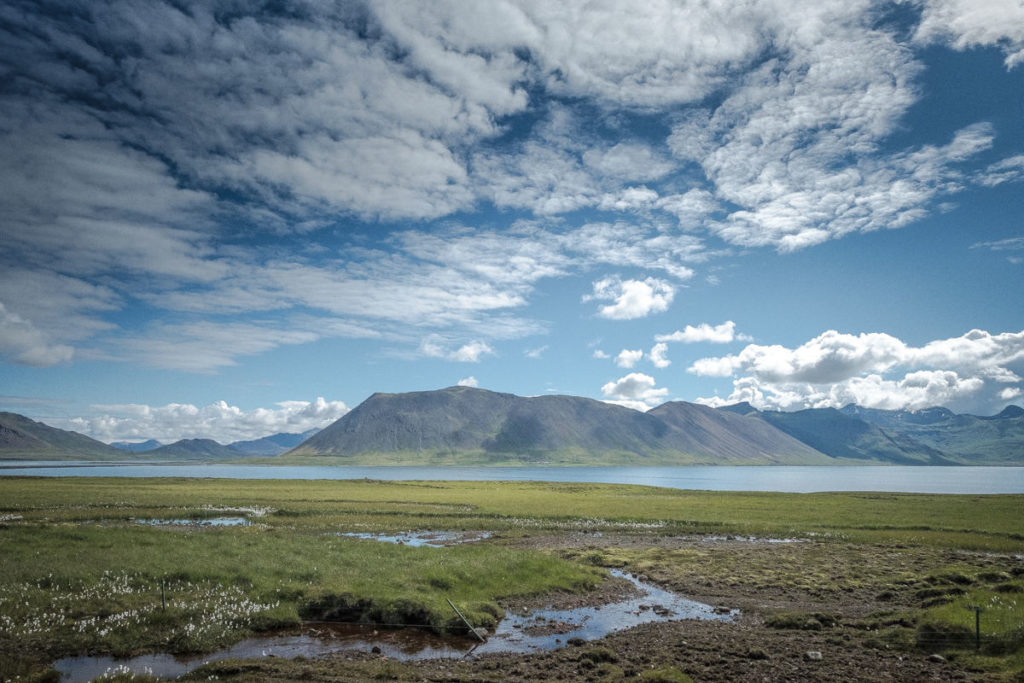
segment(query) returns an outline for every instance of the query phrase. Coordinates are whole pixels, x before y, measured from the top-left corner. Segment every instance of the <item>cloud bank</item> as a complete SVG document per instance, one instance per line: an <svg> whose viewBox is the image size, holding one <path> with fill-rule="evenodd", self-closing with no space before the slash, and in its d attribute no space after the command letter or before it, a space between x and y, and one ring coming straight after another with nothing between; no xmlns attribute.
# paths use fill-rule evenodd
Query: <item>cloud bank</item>
<svg viewBox="0 0 1024 683"><path fill-rule="evenodd" d="M320 396L314 401L286 401L278 403L276 408L262 408L246 411L222 401L200 407L190 404L169 404L162 406L151 406L142 404L104 405L92 406L99 416L68 419L66 427L105 442L155 439L163 443L170 443L185 438L209 438L225 445L236 441L257 439L277 433L299 433L325 427L348 412L348 408L342 401L327 401Z"/></svg>
<svg viewBox="0 0 1024 683"><path fill-rule="evenodd" d="M986 388L1003 400L1024 384L1024 332L993 334L975 329L959 337L933 341L919 347L913 347L888 334L874 333L851 335L830 330L796 347L749 345L737 354L696 360L687 371L702 376L726 377L739 375L733 382L734 390L730 396L698 399L710 405L725 405L745 400L759 408L789 410L813 407L840 407L851 402L866 407L889 409L917 409L939 405L950 406L975 398Z"/></svg>

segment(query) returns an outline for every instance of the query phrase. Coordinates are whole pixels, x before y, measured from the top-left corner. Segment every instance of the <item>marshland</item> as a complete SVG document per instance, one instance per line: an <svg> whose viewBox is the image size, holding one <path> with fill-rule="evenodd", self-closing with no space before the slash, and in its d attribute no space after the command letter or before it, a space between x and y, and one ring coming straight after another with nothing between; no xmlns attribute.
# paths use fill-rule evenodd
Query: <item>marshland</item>
<svg viewBox="0 0 1024 683"><path fill-rule="evenodd" d="M144 654L201 655L185 679L254 680L663 680L751 678L774 680L877 679L997 680L1024 672L1024 495L800 494L690 491L624 485L517 482L318 481L77 478L1 478L0 494L0 673L4 680L59 680L58 663L74 658L112 658L107 678L146 681L150 674L118 664ZM533 622L554 639L525 655L475 648L466 621L493 638L510 615L530 615L541 609L601 608L621 603L636 590L623 576L698 603L728 619L668 618L614 628L601 637L572 637L579 623ZM322 649L317 656L217 659L217 653L252 639L315 634L329 642L332 627L362 630L358 646ZM388 656L386 640L414 631L445 642L444 657ZM634 611L656 613L662 604L642 604Z"/></svg>

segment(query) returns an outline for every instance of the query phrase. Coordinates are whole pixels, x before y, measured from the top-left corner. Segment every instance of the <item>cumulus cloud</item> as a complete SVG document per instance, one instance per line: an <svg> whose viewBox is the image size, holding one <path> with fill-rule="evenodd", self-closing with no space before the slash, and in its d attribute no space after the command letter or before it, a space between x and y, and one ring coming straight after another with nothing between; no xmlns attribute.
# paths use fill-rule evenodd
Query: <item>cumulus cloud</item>
<svg viewBox="0 0 1024 683"><path fill-rule="evenodd" d="M475 341L464 345L455 350L450 356L451 359L460 362L479 362L481 356L486 355L495 355L494 349L484 342L479 341Z"/></svg>
<svg viewBox="0 0 1024 683"><path fill-rule="evenodd" d="M251 440L278 433L298 433L325 427L348 412L348 408L342 401L326 401L322 396L313 401L284 401L276 404L277 408L258 408L247 411L223 401L218 401L202 407L190 404L169 404L162 406L151 406L143 404L99 405L92 407L99 414L89 417L76 417L67 421L68 427L102 441L135 440L155 439L167 444L185 438L209 438L225 444L243 440Z"/></svg>
<svg viewBox="0 0 1024 683"><path fill-rule="evenodd" d="M620 367L625 368L632 368L635 364L641 360L644 355L643 350L633 350L623 349L617 355L615 359L615 364Z"/></svg>
<svg viewBox="0 0 1024 683"><path fill-rule="evenodd" d="M667 348L668 348L666 343L661 342L654 345L648 353L647 357L655 367L661 369L667 367L671 364L671 361L666 358Z"/></svg>
<svg viewBox="0 0 1024 683"><path fill-rule="evenodd" d="M457 386L459 386L475 388L479 386L478 381L474 376L468 376L468 377L461 379L457 382Z"/></svg>
<svg viewBox="0 0 1024 683"><path fill-rule="evenodd" d="M690 373L706 376L742 375L733 381L735 391L727 398L700 399L714 406L746 400L760 408L840 407L851 402L868 407L914 409L978 399L983 391L988 390L990 399L1024 381L1018 373L1024 368L1024 332L993 334L980 330L972 330L963 336L933 341L919 347L910 346L890 335L879 333L852 335L829 331L793 349L777 345L769 346L749 345L738 354L697 360L687 369Z"/></svg>
<svg viewBox="0 0 1024 683"><path fill-rule="evenodd" d="M584 301L595 300L610 300L614 303L600 307L598 313L601 317L616 320L636 319L667 310L674 297L675 289L668 281L648 277L644 280L623 280L617 277L610 277L593 282L593 294L584 297Z"/></svg>
<svg viewBox="0 0 1024 683"><path fill-rule="evenodd" d="M600 349L595 349L592 354L592 357L596 359L607 359L611 357L607 353Z"/></svg>
<svg viewBox="0 0 1024 683"><path fill-rule="evenodd" d="M678 330L670 334L660 334L655 336L655 340L659 342L671 342L694 343L702 342L719 343L729 343L735 340L748 341L750 337L743 334L737 334L735 330L735 322L727 321L721 324L713 326L707 323L701 323L696 326L687 325L683 330Z"/></svg>
<svg viewBox="0 0 1024 683"><path fill-rule="evenodd" d="M601 391L605 401L642 411L646 411L664 401L669 392L668 388L655 388L656 382L654 378L642 373L630 373L614 381L602 385Z"/></svg>

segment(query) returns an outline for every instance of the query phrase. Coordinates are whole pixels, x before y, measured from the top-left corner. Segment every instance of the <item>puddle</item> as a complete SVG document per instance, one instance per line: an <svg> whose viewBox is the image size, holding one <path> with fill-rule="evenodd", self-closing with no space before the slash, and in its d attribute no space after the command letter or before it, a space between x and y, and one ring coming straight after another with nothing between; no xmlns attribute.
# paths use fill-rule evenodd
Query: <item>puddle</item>
<svg viewBox="0 0 1024 683"><path fill-rule="evenodd" d="M774 538L750 536L740 536L730 535L728 536L702 536L698 537L701 542L738 542L755 543L784 544L808 542L809 539L799 538Z"/></svg>
<svg viewBox="0 0 1024 683"><path fill-rule="evenodd" d="M433 547L438 548L446 546L473 542L489 538L492 534L487 532L422 531L424 532L403 532L396 534L349 532L338 533L342 536L417 547Z"/></svg>
<svg viewBox="0 0 1024 683"><path fill-rule="evenodd" d="M457 658L492 653L526 653L557 649L564 646L570 638L597 639L611 633L649 622L689 619L732 621L738 610L720 614L711 606L683 598L613 569L612 575L627 579L637 587L640 594L622 602L566 610L544 609L518 615L507 612L494 633L482 645L466 637L439 636L427 630L412 628L379 631L372 626L309 624L297 632L250 639L215 653L185 657L162 654L145 655L129 659L116 659L109 657L75 657L58 660L53 666L62 674L61 680L74 683L91 680L108 672L129 671L169 678L180 676L205 663L231 658L298 657L314 658L347 651L369 651L376 647L382 655L399 660Z"/></svg>
<svg viewBox="0 0 1024 683"><path fill-rule="evenodd" d="M132 521L137 524L143 524L153 526L249 526L253 522L245 517L215 517L209 518L169 519L133 519Z"/></svg>

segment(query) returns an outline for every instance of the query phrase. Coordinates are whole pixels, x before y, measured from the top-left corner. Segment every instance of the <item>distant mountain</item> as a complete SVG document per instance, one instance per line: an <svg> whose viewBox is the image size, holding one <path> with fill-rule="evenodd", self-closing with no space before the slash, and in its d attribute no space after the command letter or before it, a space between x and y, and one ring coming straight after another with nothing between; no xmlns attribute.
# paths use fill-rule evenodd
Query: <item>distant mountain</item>
<svg viewBox="0 0 1024 683"><path fill-rule="evenodd" d="M964 464L1024 464L1024 409L1011 405L996 415L986 417L953 413L943 408L933 408L920 411L896 411L867 409L849 404L840 410L843 414L857 417L890 433L896 433L941 452L945 458Z"/></svg>
<svg viewBox="0 0 1024 683"><path fill-rule="evenodd" d="M244 455L259 456L275 456L285 452L297 446L318 432L318 429L312 429L302 433L280 433L254 440L233 442L228 446L233 450L237 451Z"/></svg>
<svg viewBox="0 0 1024 683"><path fill-rule="evenodd" d="M840 458L900 464L920 464L941 465L955 463L940 451L916 440L903 433L882 429L863 420L832 408L823 408L790 412L768 411L750 414L750 417L757 417L807 445L834 458Z"/></svg>
<svg viewBox="0 0 1024 683"><path fill-rule="evenodd" d="M201 460L206 459L232 459L243 457L244 454L230 448L210 439L183 439L147 452L152 458Z"/></svg>
<svg viewBox="0 0 1024 683"><path fill-rule="evenodd" d="M745 425L740 416L723 416L712 409L690 404L668 404L646 413L582 397L564 396L523 397L466 387L450 387L444 390L395 394L376 394L287 454L346 456L362 462L474 463L517 462L655 464L727 463L766 464L777 462L827 463L828 458L765 424Z"/></svg>
<svg viewBox="0 0 1024 683"><path fill-rule="evenodd" d="M701 405L678 401L662 404L646 413L658 417L674 428L669 441L676 450L699 455L704 459L723 464L764 461L782 464L830 464L821 452L764 421L748 417L744 414L730 411L721 411Z"/></svg>
<svg viewBox="0 0 1024 683"><path fill-rule="evenodd" d="M142 442L113 442L108 444L116 449L134 452L144 452L153 450L162 446L161 442L152 439Z"/></svg>
<svg viewBox="0 0 1024 683"><path fill-rule="evenodd" d="M131 456L110 446L76 432L57 429L15 413L0 412L0 459L13 459L62 460L74 459L89 460L110 460L123 459Z"/></svg>

